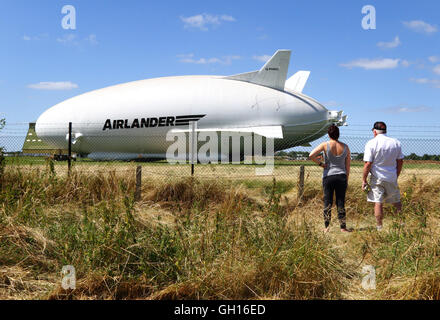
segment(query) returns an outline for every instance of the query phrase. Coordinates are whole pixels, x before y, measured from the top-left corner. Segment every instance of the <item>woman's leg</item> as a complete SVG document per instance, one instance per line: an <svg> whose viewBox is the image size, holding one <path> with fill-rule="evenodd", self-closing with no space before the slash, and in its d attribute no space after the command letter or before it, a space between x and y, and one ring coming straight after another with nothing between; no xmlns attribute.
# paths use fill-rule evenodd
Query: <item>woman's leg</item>
<svg viewBox="0 0 440 320"><path fill-rule="evenodd" d="M340 225L341 229L346 229L346 218L345 203L345 199L347 187L347 178L345 175L341 175L339 176L338 176L335 190L336 192L336 202L338 213L338 218L340 222Z"/></svg>
<svg viewBox="0 0 440 320"><path fill-rule="evenodd" d="M323 212L324 216L324 220L325 228L328 228L331 220L331 208L333 203L334 185L333 180L331 176L328 176L323 179L324 201L324 208Z"/></svg>

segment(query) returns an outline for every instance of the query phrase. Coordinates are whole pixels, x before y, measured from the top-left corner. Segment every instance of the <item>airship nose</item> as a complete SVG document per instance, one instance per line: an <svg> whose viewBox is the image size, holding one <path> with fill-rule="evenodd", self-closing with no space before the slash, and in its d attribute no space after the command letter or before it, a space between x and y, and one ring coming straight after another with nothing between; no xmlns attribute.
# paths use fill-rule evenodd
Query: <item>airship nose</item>
<svg viewBox="0 0 440 320"><path fill-rule="evenodd" d="M66 142L64 137L67 133L68 129L68 124L64 123L62 114L54 106L44 112L40 115L36 122L35 128L37 136L45 142L51 145L56 146L61 148L65 147Z"/></svg>
<svg viewBox="0 0 440 320"><path fill-rule="evenodd" d="M53 127L53 115L52 108L51 108L42 113L39 117L36 122L35 129L38 137L42 139L46 138L50 133L49 129L51 122Z"/></svg>
<svg viewBox="0 0 440 320"><path fill-rule="evenodd" d="M47 110L41 114L38 118L36 122L35 128L37 136L41 138L44 138L46 132L43 129L43 124L46 123L47 114L49 110Z"/></svg>

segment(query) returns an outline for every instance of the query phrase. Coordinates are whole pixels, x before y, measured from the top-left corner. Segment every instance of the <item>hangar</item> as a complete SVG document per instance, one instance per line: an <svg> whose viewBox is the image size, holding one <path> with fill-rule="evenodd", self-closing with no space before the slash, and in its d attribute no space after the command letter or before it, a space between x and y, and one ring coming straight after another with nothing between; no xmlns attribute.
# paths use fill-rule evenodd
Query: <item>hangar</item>
<svg viewBox="0 0 440 320"><path fill-rule="evenodd" d="M37 135L35 129L35 122L30 122L28 130L23 144L22 151L23 155L38 156L52 156L56 158L62 155L65 155L69 152L66 150L57 148L41 140Z"/></svg>

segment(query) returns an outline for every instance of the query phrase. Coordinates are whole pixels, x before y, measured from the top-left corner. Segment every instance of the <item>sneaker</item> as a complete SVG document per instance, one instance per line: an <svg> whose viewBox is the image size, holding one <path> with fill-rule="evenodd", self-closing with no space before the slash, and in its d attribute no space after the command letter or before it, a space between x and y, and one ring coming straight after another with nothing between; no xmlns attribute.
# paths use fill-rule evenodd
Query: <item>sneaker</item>
<svg viewBox="0 0 440 320"><path fill-rule="evenodd" d="M382 231L383 230L383 226L381 224L380 226L376 226L377 231Z"/></svg>

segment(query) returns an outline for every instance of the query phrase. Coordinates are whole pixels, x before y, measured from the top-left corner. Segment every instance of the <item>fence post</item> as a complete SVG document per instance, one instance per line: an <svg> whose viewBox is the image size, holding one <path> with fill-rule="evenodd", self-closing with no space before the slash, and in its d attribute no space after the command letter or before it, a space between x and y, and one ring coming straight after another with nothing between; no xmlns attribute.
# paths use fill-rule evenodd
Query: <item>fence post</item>
<svg viewBox="0 0 440 320"><path fill-rule="evenodd" d="M135 197L135 201L140 201L141 197L141 184L142 170L142 166L137 166L136 171L136 184Z"/></svg>
<svg viewBox="0 0 440 320"><path fill-rule="evenodd" d="M69 122L68 135L68 175L70 175L71 169L71 155L72 149L71 151L72 143L72 122Z"/></svg>
<svg viewBox="0 0 440 320"><path fill-rule="evenodd" d="M300 168L298 186L298 194L297 199L299 204L302 200L304 192L304 186L305 170L305 166L301 164Z"/></svg>
<svg viewBox="0 0 440 320"><path fill-rule="evenodd" d="M191 155L190 153L191 165L191 176L195 175L194 174L194 169L195 163L197 160L197 145L196 128L197 122L195 121L191 121L190 124L191 131L190 136L191 134L190 141L190 147Z"/></svg>

